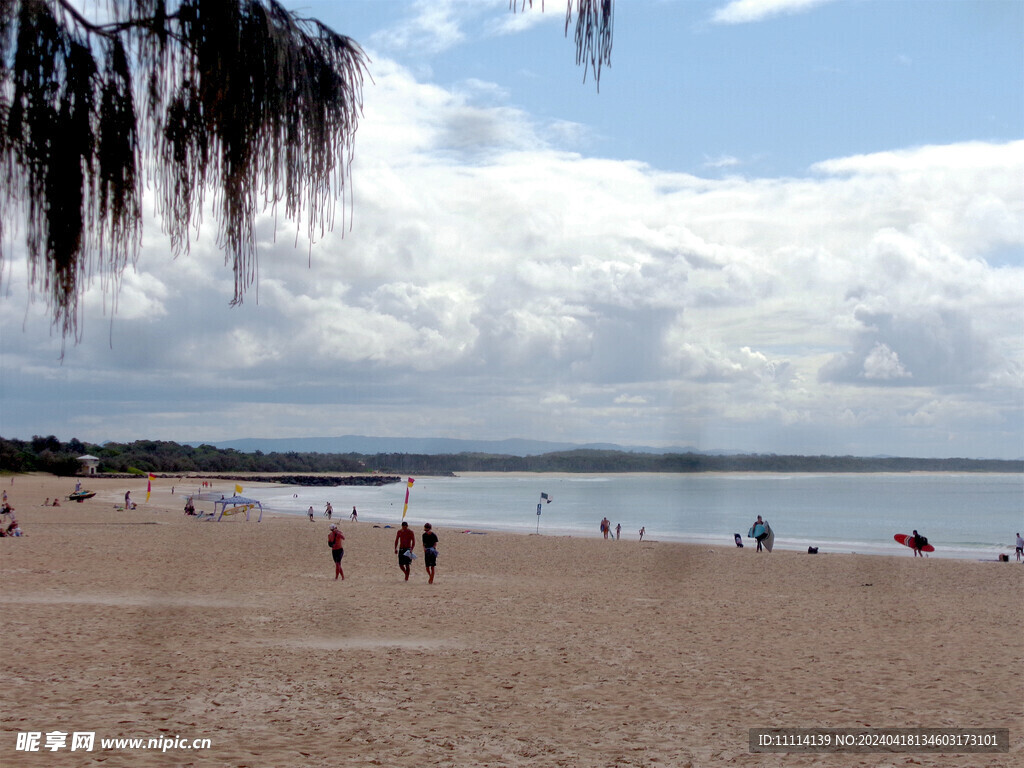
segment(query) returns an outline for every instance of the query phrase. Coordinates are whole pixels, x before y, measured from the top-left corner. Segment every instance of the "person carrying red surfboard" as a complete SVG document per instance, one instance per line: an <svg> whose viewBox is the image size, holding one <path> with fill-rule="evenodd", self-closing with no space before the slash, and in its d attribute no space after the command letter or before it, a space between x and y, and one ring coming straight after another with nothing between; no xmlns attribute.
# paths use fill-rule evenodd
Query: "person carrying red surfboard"
<svg viewBox="0 0 1024 768"><path fill-rule="evenodd" d="M927 538L920 535L916 529L913 532L913 543L914 557L920 556L924 557L922 550L924 546L928 543Z"/></svg>

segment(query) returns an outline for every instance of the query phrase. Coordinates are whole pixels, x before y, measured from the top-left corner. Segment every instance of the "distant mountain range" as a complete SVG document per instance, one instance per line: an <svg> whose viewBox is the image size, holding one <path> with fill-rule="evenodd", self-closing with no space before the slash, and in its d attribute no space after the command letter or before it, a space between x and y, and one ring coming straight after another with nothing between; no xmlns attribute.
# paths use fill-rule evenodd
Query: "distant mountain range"
<svg viewBox="0 0 1024 768"><path fill-rule="evenodd" d="M653 454L699 452L691 447L624 446L608 443L593 443L583 444L520 439L490 440L470 440L442 438L376 437L357 435L346 435L338 437L282 438L249 438L205 443L221 449L232 449L245 453L285 453L289 452L335 454L354 453L368 455L389 453L436 455L468 453L479 453L518 456L532 456L555 452L585 449L590 450L606 450ZM712 451L699 451L711 455L729 455L734 452Z"/></svg>

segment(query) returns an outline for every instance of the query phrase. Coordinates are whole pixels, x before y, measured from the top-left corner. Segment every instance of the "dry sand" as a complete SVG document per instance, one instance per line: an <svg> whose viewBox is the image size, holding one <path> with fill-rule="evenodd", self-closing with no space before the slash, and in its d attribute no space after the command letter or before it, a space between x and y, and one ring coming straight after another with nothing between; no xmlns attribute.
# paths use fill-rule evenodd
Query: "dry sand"
<svg viewBox="0 0 1024 768"><path fill-rule="evenodd" d="M129 487L136 502L145 499L145 481L89 480L97 498L55 509L38 506L46 496L67 495L73 483L38 474L1 478L27 536L0 539L0 628L5 662L0 695L0 766L212 766L1024 766L1021 608L1024 565L896 557L775 553L663 543L499 534L470 535L441 528L437 583L428 586L420 559L406 584L393 555L394 531L344 520L346 581L334 581L325 520L265 515L262 522L202 523L184 516L167 480L155 481L152 502L131 513L112 509ZM1009 727L1011 748L1004 754L751 754L748 749L749 727ZM18 732L96 732L94 751L17 751ZM100 749L100 737L210 738L209 750Z"/></svg>

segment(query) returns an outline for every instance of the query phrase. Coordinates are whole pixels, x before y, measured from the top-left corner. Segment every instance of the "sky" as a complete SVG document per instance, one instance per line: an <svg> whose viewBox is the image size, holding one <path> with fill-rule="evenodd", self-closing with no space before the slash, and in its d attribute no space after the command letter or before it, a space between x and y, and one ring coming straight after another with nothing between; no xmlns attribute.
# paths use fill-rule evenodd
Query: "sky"
<svg viewBox="0 0 1024 768"><path fill-rule="evenodd" d="M1024 458L1024 2L1002 0L618 0L611 63L597 83L576 64L573 42L563 37L565 3L551 0L511 13L507 0L306 0L284 4L357 40L371 59L352 166L351 207L341 224L310 246L293 224L266 214L260 225L259 280L241 306L229 307L234 280L208 216L186 254L173 258L159 221L147 214L142 251L113 298L96 279L84 296L81 341L63 349L40 298L29 295L23 246L11 240L0 289L0 436L51 435L94 442L157 439L185 442L347 435L556 440L768 453Z"/></svg>

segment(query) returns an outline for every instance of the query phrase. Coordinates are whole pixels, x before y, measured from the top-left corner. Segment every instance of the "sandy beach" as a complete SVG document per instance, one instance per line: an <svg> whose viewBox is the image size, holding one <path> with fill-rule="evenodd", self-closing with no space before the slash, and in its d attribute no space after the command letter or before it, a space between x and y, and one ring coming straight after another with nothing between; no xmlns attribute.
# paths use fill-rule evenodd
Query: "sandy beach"
<svg viewBox="0 0 1024 768"><path fill-rule="evenodd" d="M394 530L335 518L345 535L344 581L335 581L325 520L265 515L261 521L198 522L184 515L170 479L156 480L147 505L144 480L89 480L95 499L43 508L43 498L66 497L75 482L42 474L0 477L26 536L0 539L0 598L5 671L0 692L0 766L672 766L1019 766L1024 764L1024 696L1021 691L1023 564L856 555L757 554L746 548L437 530L440 540L436 583L429 585L420 559L405 583L393 553ZM1010 753L750 753L749 728L1009 728ZM31 751L18 748L20 733L96 733L94 748ZM100 748L100 738L210 739L208 749ZM129 489L140 508L129 512L113 508ZM424 522L409 514L418 536Z"/></svg>

